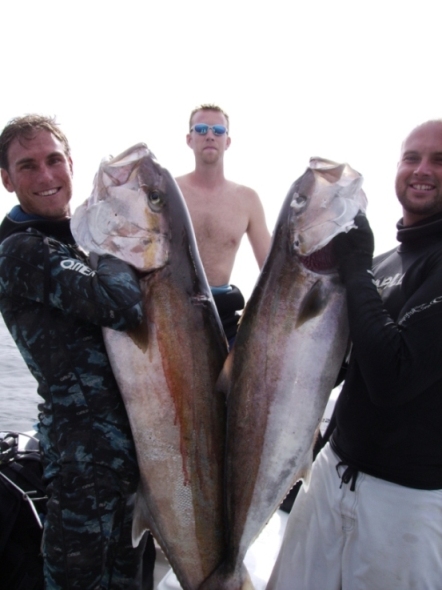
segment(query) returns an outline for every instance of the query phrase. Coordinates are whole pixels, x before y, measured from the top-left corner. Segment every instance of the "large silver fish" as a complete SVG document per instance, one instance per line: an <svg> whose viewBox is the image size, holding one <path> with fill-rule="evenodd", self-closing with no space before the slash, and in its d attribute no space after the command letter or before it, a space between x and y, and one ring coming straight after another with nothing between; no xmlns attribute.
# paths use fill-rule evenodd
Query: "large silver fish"
<svg viewBox="0 0 442 590"><path fill-rule="evenodd" d="M227 354L227 344L199 257L190 220L184 200L173 178L157 161L144 144L138 144L115 158L103 161L96 177L92 197L76 210L72 220L72 230L77 242L87 250L101 254L111 254L126 261L144 274L140 280L144 303L144 323L137 332L127 333L104 329L104 336L110 360L126 406L136 446L142 482L137 493L133 530L134 544L138 542L144 530L150 529L167 557L184 590L196 590L220 562L224 547L222 488L225 423L225 404L221 396L214 395L215 384Z"/></svg>
<svg viewBox="0 0 442 590"><path fill-rule="evenodd" d="M272 245L261 274L244 312L234 346L227 359L218 384L227 396L227 430L226 475L228 529L228 551L226 560L203 587L207 589L218 588L240 589L247 575L242 564L247 550L297 480L308 477L312 461L312 451L315 435L331 391L335 383L348 343L345 291L331 259L329 243L334 236L354 226L353 220L359 210L365 210L366 198L361 189L362 177L347 165L315 158L304 173L291 187L283 205L274 232Z"/></svg>

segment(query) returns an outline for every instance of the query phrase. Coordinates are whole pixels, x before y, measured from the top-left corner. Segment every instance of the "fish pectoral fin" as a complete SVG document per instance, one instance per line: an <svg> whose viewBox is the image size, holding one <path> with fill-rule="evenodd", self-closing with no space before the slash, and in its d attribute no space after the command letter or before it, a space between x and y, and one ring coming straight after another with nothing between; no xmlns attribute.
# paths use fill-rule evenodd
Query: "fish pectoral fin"
<svg viewBox="0 0 442 590"><path fill-rule="evenodd" d="M307 322L321 315L328 304L328 293L324 290L322 281L318 279L304 297L300 305L298 317L296 323L296 328L298 328Z"/></svg>
<svg viewBox="0 0 442 590"><path fill-rule="evenodd" d="M134 548L138 546L145 532L149 530L149 526L147 522L146 513L146 508L140 488L139 489L136 494L135 501L132 525L132 545Z"/></svg>

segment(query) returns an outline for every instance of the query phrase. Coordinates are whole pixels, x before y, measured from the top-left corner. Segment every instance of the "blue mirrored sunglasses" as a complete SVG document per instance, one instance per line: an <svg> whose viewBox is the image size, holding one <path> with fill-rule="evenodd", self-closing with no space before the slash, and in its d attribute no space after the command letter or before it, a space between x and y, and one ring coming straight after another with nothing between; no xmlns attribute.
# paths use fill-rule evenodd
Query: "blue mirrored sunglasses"
<svg viewBox="0 0 442 590"><path fill-rule="evenodd" d="M219 136L229 132L224 125L214 125L200 124L196 124L190 128L190 132L194 131L200 135L206 135L210 129L214 134L214 135Z"/></svg>

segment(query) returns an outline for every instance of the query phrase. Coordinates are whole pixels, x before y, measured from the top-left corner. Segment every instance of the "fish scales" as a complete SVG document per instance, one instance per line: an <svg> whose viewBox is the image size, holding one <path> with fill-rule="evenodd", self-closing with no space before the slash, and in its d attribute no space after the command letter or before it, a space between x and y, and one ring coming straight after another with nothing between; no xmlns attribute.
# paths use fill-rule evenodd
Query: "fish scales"
<svg viewBox="0 0 442 590"><path fill-rule="evenodd" d="M129 333L104 329L104 337L110 360L126 406L135 443L140 471L140 485L137 493L133 529L134 542L138 542L144 530L150 529L163 550L184 590L196 590L220 562L225 548L225 536L222 489L225 430L225 402L221 395L214 395L215 383L227 354L227 346L223 331L199 257L191 223L183 197L169 172L160 166L146 146L141 144L131 148L116 158L102 162L91 198L74 213L72 228L77 242L87 250L101 254L112 254L135 266L141 273L140 283L143 295L144 319L140 327Z"/></svg>
<svg viewBox="0 0 442 590"><path fill-rule="evenodd" d="M235 344L226 361L217 386L227 395L226 487L228 539L227 558L205 585L203 589L224 588L239 590L244 582L246 573L242 564L247 550L298 479L308 478L312 460L315 435L343 360L348 343L348 331L345 292L326 247L337 233L349 230L358 211L365 209L366 199L361 189L362 177L348 166L316 158L311 160L309 168L292 186L283 204L275 229L270 251L260 276L242 317Z"/></svg>

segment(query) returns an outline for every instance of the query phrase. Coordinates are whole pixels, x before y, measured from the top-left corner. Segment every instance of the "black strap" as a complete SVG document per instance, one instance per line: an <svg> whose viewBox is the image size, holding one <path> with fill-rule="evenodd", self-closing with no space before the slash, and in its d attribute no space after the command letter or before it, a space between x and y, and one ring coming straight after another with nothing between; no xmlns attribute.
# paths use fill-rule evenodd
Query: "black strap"
<svg viewBox="0 0 442 590"><path fill-rule="evenodd" d="M351 466L346 464L343 460L336 465L336 470L341 480L340 488L341 490L343 483L347 484L351 481L350 491L354 492L357 479L359 472L358 470ZM341 476L340 471L340 467L346 467Z"/></svg>

